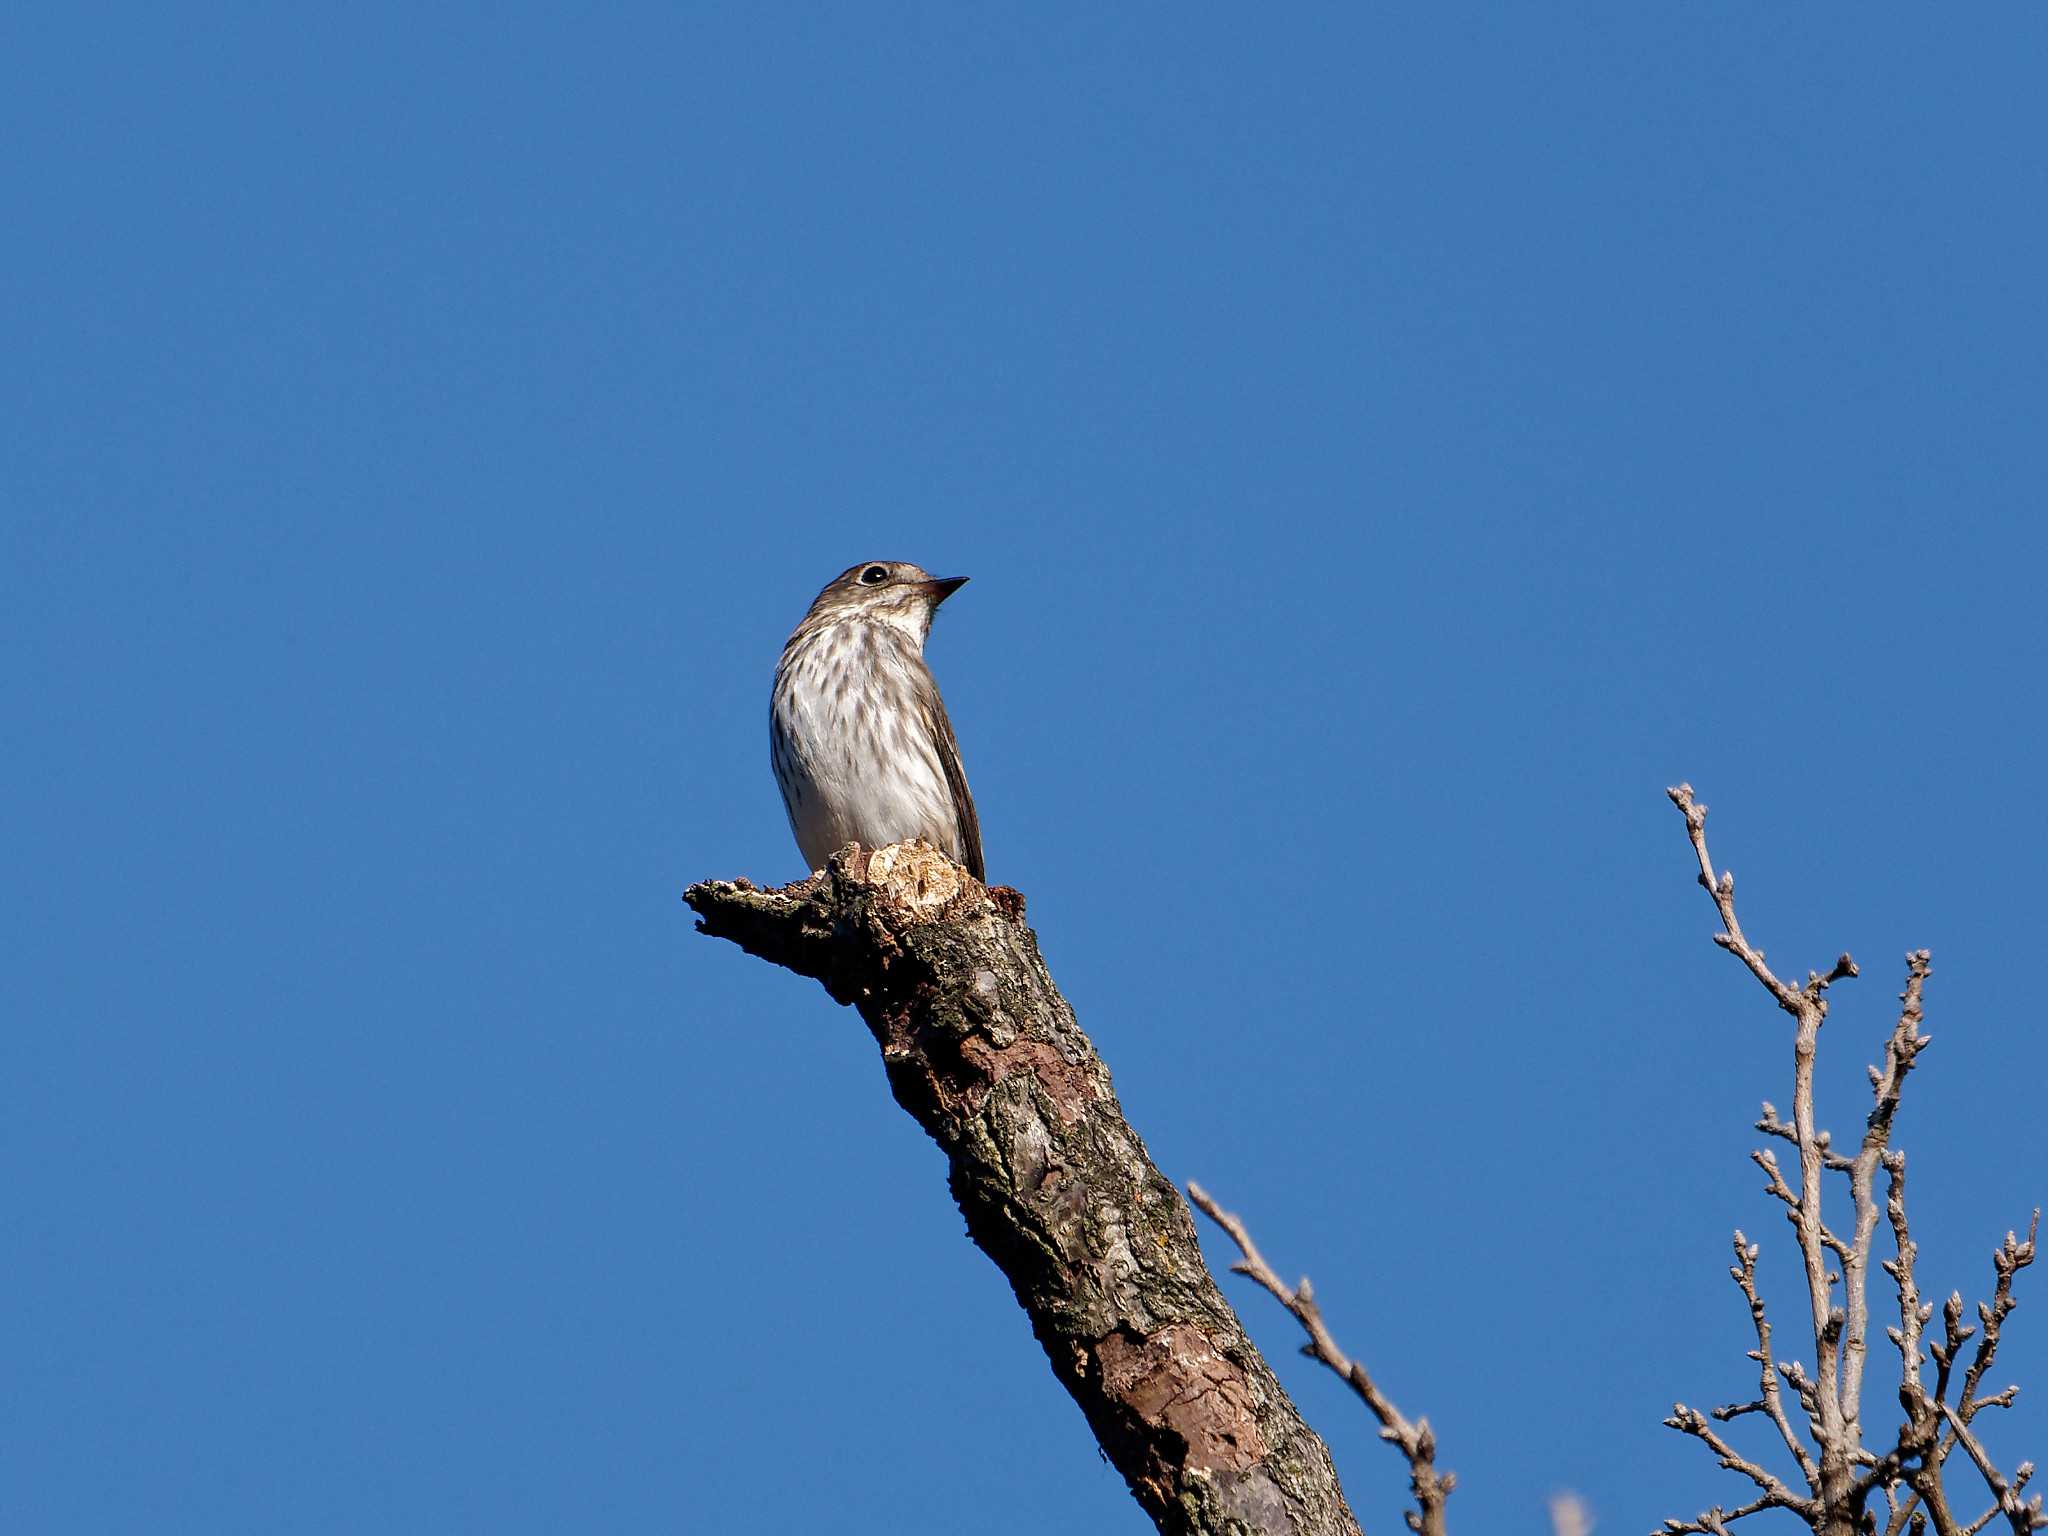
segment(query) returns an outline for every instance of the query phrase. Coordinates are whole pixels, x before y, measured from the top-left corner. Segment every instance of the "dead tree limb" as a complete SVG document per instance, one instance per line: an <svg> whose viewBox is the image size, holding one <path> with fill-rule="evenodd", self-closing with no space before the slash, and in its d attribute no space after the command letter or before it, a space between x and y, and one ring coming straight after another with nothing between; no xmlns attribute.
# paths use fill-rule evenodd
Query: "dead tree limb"
<svg viewBox="0 0 2048 1536"><path fill-rule="evenodd" d="M700 882L685 894L703 931L821 983L838 1002L856 1006L879 1046L894 1097L948 1156L950 1186L973 1239L1007 1276L1051 1364L1135 1498L1162 1532L1289 1536L1359 1536L1326 1447L1301 1418L1214 1283L1201 1257L1191 1213L1124 1118L1105 1068L1048 974L1014 892L990 891L923 844L841 850L824 873L782 890L759 890L744 882Z"/></svg>

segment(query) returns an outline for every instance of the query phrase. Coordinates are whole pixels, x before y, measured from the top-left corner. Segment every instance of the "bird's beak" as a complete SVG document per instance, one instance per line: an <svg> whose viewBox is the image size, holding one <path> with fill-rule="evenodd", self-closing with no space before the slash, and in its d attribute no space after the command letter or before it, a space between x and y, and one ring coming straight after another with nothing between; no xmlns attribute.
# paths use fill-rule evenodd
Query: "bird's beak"
<svg viewBox="0 0 2048 1536"><path fill-rule="evenodd" d="M924 589L930 596L934 608L967 582L969 577L952 577L950 578L934 578L924 583Z"/></svg>

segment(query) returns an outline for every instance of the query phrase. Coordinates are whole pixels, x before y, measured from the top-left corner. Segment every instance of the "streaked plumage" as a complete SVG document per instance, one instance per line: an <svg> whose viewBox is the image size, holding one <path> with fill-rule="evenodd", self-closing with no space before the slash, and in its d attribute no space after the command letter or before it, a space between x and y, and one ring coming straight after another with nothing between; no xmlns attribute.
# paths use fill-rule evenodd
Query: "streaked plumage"
<svg viewBox="0 0 2048 1536"><path fill-rule="evenodd" d="M771 761L797 843L810 868L821 869L831 854L852 841L871 848L920 837L985 879L978 821L954 733L922 652L934 611L966 578L936 579L907 562L870 561L851 567L823 589L788 641L777 668L771 704Z"/></svg>

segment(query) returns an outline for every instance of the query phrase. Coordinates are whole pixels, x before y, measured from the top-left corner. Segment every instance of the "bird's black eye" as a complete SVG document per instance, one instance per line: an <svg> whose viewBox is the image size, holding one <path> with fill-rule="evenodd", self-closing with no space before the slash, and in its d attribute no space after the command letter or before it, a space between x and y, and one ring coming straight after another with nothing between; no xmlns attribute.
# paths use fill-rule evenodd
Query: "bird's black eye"
<svg viewBox="0 0 2048 1536"><path fill-rule="evenodd" d="M878 565L871 565L862 571L859 578L860 583L871 585L880 583L887 579L888 572L885 567Z"/></svg>

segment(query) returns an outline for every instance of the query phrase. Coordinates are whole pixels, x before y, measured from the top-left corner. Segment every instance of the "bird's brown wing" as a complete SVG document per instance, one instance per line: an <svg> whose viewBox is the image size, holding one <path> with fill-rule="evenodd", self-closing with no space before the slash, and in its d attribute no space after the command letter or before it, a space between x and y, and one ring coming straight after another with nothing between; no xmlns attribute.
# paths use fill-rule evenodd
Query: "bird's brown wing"
<svg viewBox="0 0 2048 1536"><path fill-rule="evenodd" d="M954 806L958 833L966 865L977 880L986 880L978 815L967 783L958 742L941 699L934 688L931 692L931 725L939 758L947 780Z"/></svg>

